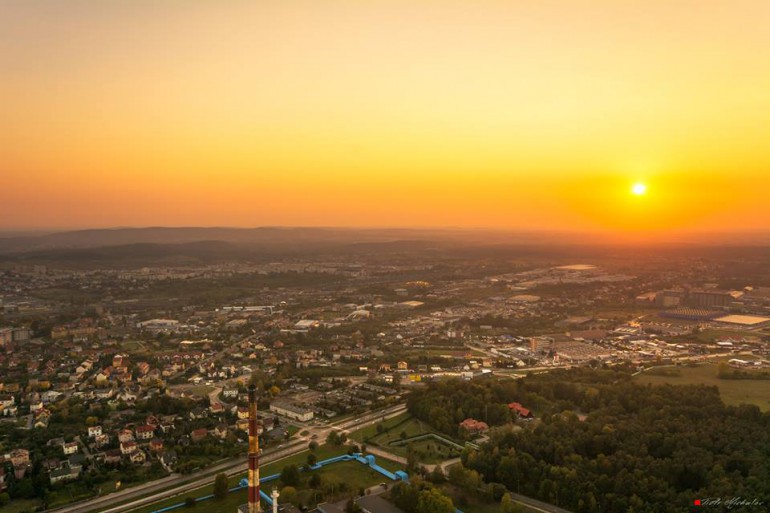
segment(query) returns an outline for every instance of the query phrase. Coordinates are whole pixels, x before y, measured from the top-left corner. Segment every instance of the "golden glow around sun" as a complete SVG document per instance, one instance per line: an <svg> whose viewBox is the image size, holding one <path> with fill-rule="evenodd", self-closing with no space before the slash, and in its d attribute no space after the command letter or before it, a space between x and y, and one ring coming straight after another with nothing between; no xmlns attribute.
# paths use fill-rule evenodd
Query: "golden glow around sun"
<svg viewBox="0 0 770 513"><path fill-rule="evenodd" d="M636 183L631 187L631 192L635 195L640 196L645 194L647 190L647 186L645 184L641 183Z"/></svg>

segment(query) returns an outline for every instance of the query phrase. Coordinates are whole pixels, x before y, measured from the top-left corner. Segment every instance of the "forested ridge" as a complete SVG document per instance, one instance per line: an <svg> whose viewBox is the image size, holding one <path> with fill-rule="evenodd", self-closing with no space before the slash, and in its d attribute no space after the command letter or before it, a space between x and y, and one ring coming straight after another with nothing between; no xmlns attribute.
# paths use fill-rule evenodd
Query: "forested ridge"
<svg viewBox="0 0 770 513"><path fill-rule="evenodd" d="M764 502L762 506L733 507L730 511L765 511L770 509L770 413L762 413L754 406L727 407L722 403L716 387L696 386L643 386L632 383L627 373L604 370L577 369L533 376L517 381L450 381L432 384L409 399L409 412L447 434L457 435L457 423L468 417L486 421L492 426L510 425L510 413L501 408L514 400L533 410L539 419L519 430L507 428L492 429L491 438L479 451L465 449L462 462L468 469L477 471L484 481L501 483L511 490L578 512L681 512L692 506L694 499L739 497Z"/></svg>

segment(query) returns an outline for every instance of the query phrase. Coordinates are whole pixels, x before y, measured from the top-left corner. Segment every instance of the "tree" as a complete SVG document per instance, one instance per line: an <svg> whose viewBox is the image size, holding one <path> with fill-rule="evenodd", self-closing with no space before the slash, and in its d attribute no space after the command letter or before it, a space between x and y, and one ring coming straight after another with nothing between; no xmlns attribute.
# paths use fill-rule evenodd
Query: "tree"
<svg viewBox="0 0 770 513"><path fill-rule="evenodd" d="M296 488L292 486L285 486L281 489L280 494L281 500L285 503L292 503L292 504L296 503L298 496Z"/></svg>
<svg viewBox="0 0 770 513"><path fill-rule="evenodd" d="M311 467L317 463L317 457L315 454L311 453L307 455L307 465Z"/></svg>
<svg viewBox="0 0 770 513"><path fill-rule="evenodd" d="M412 444L410 443L407 447L407 469L412 471L416 469L418 464L417 456L415 452Z"/></svg>
<svg viewBox="0 0 770 513"><path fill-rule="evenodd" d="M218 473L215 479L214 485L214 489L213 493L216 500L223 500L227 497L228 491L228 482L226 474L222 473Z"/></svg>
<svg viewBox="0 0 770 513"><path fill-rule="evenodd" d="M430 481L435 484L440 484L442 483L447 479L440 465L436 465L430 475L429 478Z"/></svg>
<svg viewBox="0 0 770 513"><path fill-rule="evenodd" d="M297 485L300 479L300 475L299 470L296 465L289 465L283 468L280 476L281 482L285 485L293 487Z"/></svg>
<svg viewBox="0 0 770 513"><path fill-rule="evenodd" d="M351 496L347 502L345 508L345 513L358 513L362 511L362 509L358 504L354 502L353 498Z"/></svg>
<svg viewBox="0 0 770 513"><path fill-rule="evenodd" d="M308 481L308 486L309 486L314 489L316 489L321 488L322 484L323 484L321 476L317 473L313 473L310 477Z"/></svg>
<svg viewBox="0 0 770 513"><path fill-rule="evenodd" d="M318 443L315 441L311 441L308 446L308 447L311 452L315 452L316 451L318 447Z"/></svg>
<svg viewBox="0 0 770 513"><path fill-rule="evenodd" d="M514 502L510 493L507 493L503 495L501 502L501 513L520 513L524 511L523 507L518 503Z"/></svg>
<svg viewBox="0 0 770 513"><path fill-rule="evenodd" d="M333 430L328 434L326 442L333 445L340 445L339 436L339 434L335 431Z"/></svg>
<svg viewBox="0 0 770 513"><path fill-rule="evenodd" d="M427 489L420 492L415 513L454 513L455 509L451 499L437 489L433 488L431 489Z"/></svg>
<svg viewBox="0 0 770 513"><path fill-rule="evenodd" d="M197 502L195 498L193 497L186 497L184 501L185 507L189 508L194 507L196 506Z"/></svg>

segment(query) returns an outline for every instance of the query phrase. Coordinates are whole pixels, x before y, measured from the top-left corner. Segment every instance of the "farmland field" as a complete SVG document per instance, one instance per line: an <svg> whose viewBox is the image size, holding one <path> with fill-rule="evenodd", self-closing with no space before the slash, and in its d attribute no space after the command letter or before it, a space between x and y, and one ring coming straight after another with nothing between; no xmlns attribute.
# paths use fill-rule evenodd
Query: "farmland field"
<svg viewBox="0 0 770 513"><path fill-rule="evenodd" d="M637 383L658 385L667 383L675 385L702 384L718 387L723 402L728 405L737 405L743 403L754 404L764 411L770 411L770 380L749 380L721 379L717 377L718 366L715 362L691 367L687 366L675 367L679 375L655 375L644 373L638 375L634 378Z"/></svg>

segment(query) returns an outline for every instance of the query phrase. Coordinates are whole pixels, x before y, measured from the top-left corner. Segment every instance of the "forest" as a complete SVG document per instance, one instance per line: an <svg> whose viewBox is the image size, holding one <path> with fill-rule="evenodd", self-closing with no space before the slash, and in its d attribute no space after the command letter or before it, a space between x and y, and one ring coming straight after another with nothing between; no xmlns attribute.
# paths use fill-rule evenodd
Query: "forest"
<svg viewBox="0 0 770 513"><path fill-rule="evenodd" d="M575 369L530 376L517 381L451 381L433 384L409 398L409 412L447 434L458 435L457 423L467 417L483 420L491 426L490 439L477 450L465 449L461 462L468 472L476 471L485 483L502 483L507 489L579 512L682 512L697 499L718 498L726 501L732 498L763 502L765 506L770 498L770 414L750 405L724 406L716 387L696 386L643 386L632 383L626 371ZM514 417L502 408L514 400L533 410L536 420L521 423L522 429L513 428ZM734 507L730 511L759 511L756 506Z"/></svg>

